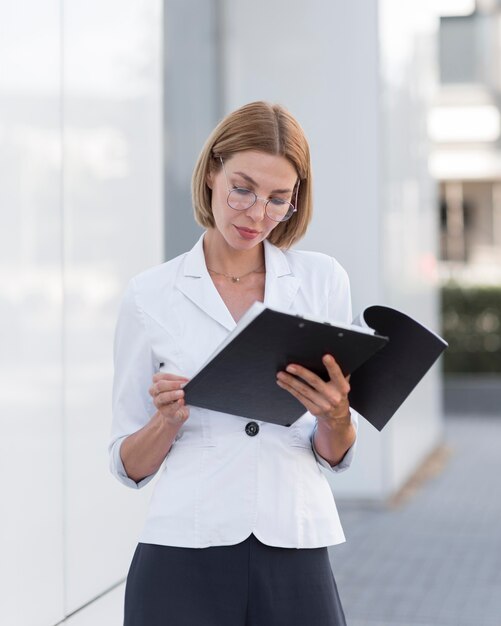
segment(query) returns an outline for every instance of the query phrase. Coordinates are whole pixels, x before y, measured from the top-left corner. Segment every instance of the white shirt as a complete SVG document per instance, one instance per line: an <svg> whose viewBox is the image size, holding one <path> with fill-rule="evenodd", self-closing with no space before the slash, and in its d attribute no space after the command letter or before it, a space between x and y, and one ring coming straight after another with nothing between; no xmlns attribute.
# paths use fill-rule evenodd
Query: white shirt
<svg viewBox="0 0 501 626"><path fill-rule="evenodd" d="M244 429L249 419L191 406L190 416L180 430L159 472L140 542L197 548L240 543L252 533L262 542L272 546L310 548L342 543L344 536L331 490L321 466L339 472L350 466L354 451L353 445L340 463L333 468L313 450L312 438L317 419L307 412L289 428L260 421L257 436L248 436ZM148 392L152 377L164 362L162 370L191 378L236 324L214 285L205 265L202 236L192 250L170 261L141 273L130 282L123 299L115 335L112 439L110 445L111 472L125 485L138 489L151 480L152 475L136 483L126 475L120 456L120 446L124 439L144 426L156 411ZM295 313L315 315L332 321L351 322L350 290L347 274L337 261L324 254L291 250L282 251L265 240L266 283L264 303L270 307ZM357 416L352 410L352 422L357 426Z"/></svg>

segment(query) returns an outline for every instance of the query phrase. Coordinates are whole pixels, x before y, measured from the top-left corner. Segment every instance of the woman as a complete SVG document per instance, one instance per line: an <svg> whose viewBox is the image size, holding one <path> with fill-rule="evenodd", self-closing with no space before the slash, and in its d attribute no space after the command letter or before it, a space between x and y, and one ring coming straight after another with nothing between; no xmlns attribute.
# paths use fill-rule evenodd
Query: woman
<svg viewBox="0 0 501 626"><path fill-rule="evenodd" d="M325 547L345 541L331 491L320 465L339 472L350 465L356 436L356 415L349 410L348 384L331 354L323 358L330 380L326 382L294 362L277 375L277 384L302 402L306 413L288 428L267 422L251 422L244 418L185 405L183 386L227 335L245 311L256 300L279 309L347 322L352 318L347 274L334 259L323 254L288 250L305 233L312 211L309 146L300 125L283 107L256 101L228 115L213 131L200 156L193 175L193 197L196 219L206 230L192 250L131 280L123 301L116 330L113 433L110 448L112 471L121 482L135 489L144 486L163 465L127 579L125 606L125 626L330 626L346 624Z"/></svg>

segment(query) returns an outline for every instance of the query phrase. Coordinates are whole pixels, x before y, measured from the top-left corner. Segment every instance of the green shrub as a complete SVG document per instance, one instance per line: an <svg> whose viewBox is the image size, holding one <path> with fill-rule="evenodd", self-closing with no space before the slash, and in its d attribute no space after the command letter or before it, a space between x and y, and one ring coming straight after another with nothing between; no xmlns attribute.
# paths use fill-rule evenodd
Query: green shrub
<svg viewBox="0 0 501 626"><path fill-rule="evenodd" d="M443 335L449 346L444 355L444 372L449 373L501 373L501 287L465 286L460 286L456 284L446 284L442 289L441 295L442 311L442 329Z"/></svg>

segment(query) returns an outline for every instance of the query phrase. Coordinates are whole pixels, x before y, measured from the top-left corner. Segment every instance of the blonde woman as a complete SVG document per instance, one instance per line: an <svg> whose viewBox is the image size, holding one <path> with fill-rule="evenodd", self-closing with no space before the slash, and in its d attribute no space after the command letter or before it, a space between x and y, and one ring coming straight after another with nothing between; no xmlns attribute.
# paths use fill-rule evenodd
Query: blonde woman
<svg viewBox="0 0 501 626"><path fill-rule="evenodd" d="M306 413L289 428L186 405L183 386L232 329L255 300L279 309L346 322L352 321L348 276L336 260L323 254L290 249L304 235L312 215L312 186L309 147L301 126L284 107L256 101L229 114L213 131L200 155L194 171L192 188L195 218L206 230L191 251L131 279L123 300L116 331L112 439L110 444L111 470L122 483L138 490L160 472L127 579L124 626L333 626L346 624L326 548L345 540L331 491L320 465L338 473L351 464L356 436L356 414L349 409L349 385L331 354L323 358L330 379L326 382L294 362L277 375L276 383L302 402Z"/></svg>

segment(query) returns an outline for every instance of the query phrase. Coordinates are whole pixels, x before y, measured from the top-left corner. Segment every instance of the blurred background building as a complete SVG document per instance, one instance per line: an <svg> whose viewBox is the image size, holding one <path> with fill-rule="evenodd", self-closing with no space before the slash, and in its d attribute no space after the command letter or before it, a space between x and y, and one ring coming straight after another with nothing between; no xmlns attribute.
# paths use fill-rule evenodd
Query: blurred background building
<svg viewBox="0 0 501 626"><path fill-rule="evenodd" d="M311 143L315 180L315 220L300 247L334 254L350 273L355 314L368 304L383 303L406 311L440 332L443 285L454 279L454 287L499 282L501 226L499 7L497 2L368 0L354 2L263 0L106 0L70 3L59 0L0 2L0 312L1 316L0 469L4 478L0 535L0 623L12 626L53 626L73 614L68 623L114 626L93 617L96 605L118 599L151 490L126 491L108 475L107 446L110 424L111 355L114 325L121 293L131 275L189 249L200 232L192 217L189 183L194 162L210 130L225 113L251 100L262 99L284 103L303 125ZM443 439L441 365L436 365L381 435L366 423L361 423L358 461L351 471L331 480L336 497L382 502L395 494ZM498 358L499 319L489 301L472 324L490 334L490 354ZM459 320L455 303L447 317L447 332L453 337Z"/></svg>
<svg viewBox="0 0 501 626"><path fill-rule="evenodd" d="M449 11L443 11L440 21L439 38L439 85L428 115L428 129L433 145L429 168L439 184L440 214L440 259L439 268L442 296L443 327L450 344L444 360L445 372L445 404L454 412L467 412L478 407L482 410L501 412L501 85L501 3L495 0L466 0L450 3Z"/></svg>
<svg viewBox="0 0 501 626"><path fill-rule="evenodd" d="M488 279L499 281L501 269L501 131L500 117L501 95L501 3L489 0L463 2L463 13L441 17L439 36L440 83L429 116L429 131L434 144L430 169L440 184L441 220L441 252L443 276L461 279L467 277L478 282Z"/></svg>

